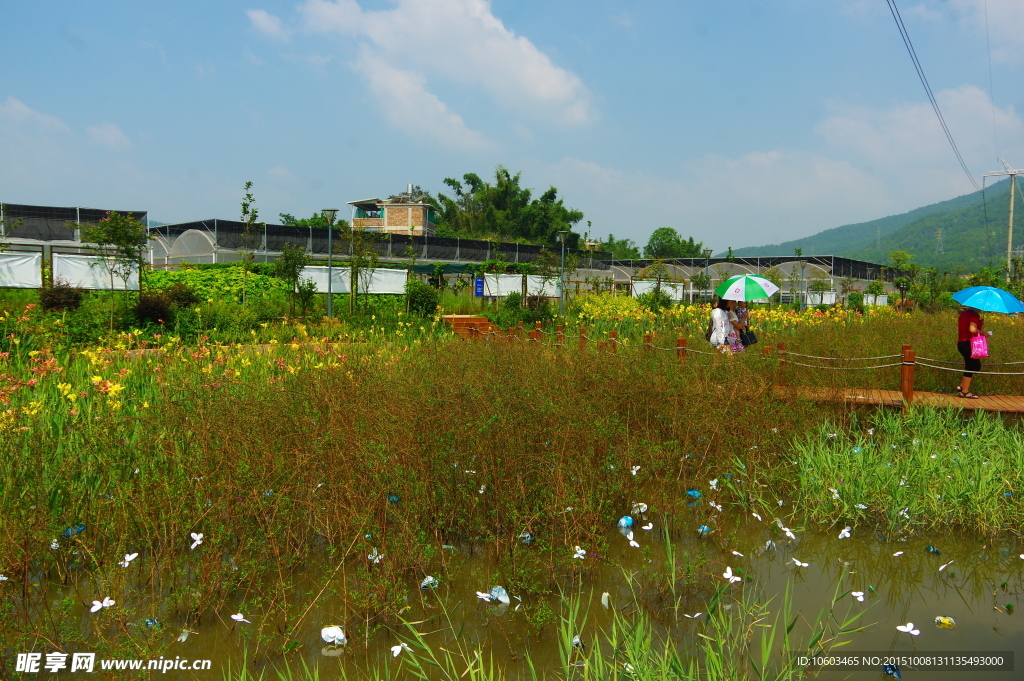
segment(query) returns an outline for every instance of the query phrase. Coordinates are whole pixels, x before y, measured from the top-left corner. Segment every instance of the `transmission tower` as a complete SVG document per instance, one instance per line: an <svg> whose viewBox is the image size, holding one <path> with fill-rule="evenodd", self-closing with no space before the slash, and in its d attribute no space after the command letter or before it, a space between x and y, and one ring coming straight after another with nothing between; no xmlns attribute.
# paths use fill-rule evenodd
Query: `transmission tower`
<svg viewBox="0 0 1024 681"><path fill-rule="evenodd" d="M936 254L943 254L943 237L942 228L938 228L936 235L937 240L936 249Z"/></svg>

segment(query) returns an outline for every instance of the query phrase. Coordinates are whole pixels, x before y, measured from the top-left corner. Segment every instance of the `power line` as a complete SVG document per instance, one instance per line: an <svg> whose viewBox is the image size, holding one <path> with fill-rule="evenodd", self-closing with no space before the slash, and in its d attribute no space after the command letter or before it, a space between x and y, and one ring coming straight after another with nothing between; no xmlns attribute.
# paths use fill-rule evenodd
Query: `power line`
<svg viewBox="0 0 1024 681"><path fill-rule="evenodd" d="M993 137L995 149L995 156L1000 156L996 125L996 121L994 101L994 89L992 72L991 51L989 32L989 24L987 6L987 0L984 1L984 10L986 33L986 42L988 61L988 72L990 84L990 101L992 118L993 132Z"/></svg>
<svg viewBox="0 0 1024 681"><path fill-rule="evenodd" d="M942 128L956 156L961 167L976 190L982 190L967 167L958 149L929 84L913 46L906 28L894 0L887 0L890 10L900 32L902 38L914 65L916 72Z"/></svg>

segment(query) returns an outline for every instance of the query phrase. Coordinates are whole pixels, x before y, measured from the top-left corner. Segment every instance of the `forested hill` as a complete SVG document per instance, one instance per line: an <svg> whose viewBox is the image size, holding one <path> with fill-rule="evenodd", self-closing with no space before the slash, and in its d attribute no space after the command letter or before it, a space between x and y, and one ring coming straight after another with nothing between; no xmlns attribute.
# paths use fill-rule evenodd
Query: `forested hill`
<svg viewBox="0 0 1024 681"><path fill-rule="evenodd" d="M836 254L858 259L886 262L889 252L904 250L912 254L916 263L924 267L933 267L941 271L954 272L958 271L975 272L983 266L1002 268L1006 256L1009 197L1009 180L996 185L996 190L986 191L987 203L987 235L985 206L980 203L957 209L934 213L919 218L881 238L881 252L872 244L847 250ZM1014 244L1024 244L1024 220L1017 219ZM1018 186L1017 206L1022 205L1022 195ZM941 252L939 248L938 233L941 228L942 237ZM1015 210L1016 215L1021 215L1020 211Z"/></svg>
<svg viewBox="0 0 1024 681"><path fill-rule="evenodd" d="M793 255L795 248L801 248L804 254L821 254L838 255L879 262L885 261L889 252L900 249L907 250L915 255L915 261L925 266L942 263L961 263L970 269L989 263L989 254L985 251L984 212L982 192L976 192L900 214L862 223L846 225L822 231L811 236L778 244L734 249L734 256L750 256ZM988 207L989 229L1001 237L1005 254L1005 244L1009 179L988 186L985 192ZM943 254L936 254L936 230L943 228ZM881 250L877 249L876 240L880 231L881 235ZM992 244L996 258L998 262L999 246ZM989 241L1000 238L989 234ZM926 237L930 228L930 241ZM956 260L961 255L966 259ZM982 250L976 250L980 243Z"/></svg>

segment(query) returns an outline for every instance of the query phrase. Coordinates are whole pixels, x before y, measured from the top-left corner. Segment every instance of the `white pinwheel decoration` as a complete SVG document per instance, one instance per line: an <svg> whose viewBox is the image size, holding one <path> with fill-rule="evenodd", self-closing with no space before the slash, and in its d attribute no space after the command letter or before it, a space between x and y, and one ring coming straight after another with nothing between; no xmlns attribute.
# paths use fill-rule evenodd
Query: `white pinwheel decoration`
<svg viewBox="0 0 1024 681"><path fill-rule="evenodd" d="M90 612L94 613L102 609L111 607L111 606L115 605L115 601L108 597L106 597L101 601L94 600L90 609Z"/></svg>
<svg viewBox="0 0 1024 681"><path fill-rule="evenodd" d="M321 629L321 637L326 643L334 645L343 645L347 644L347 636L341 627L336 625L331 625Z"/></svg>

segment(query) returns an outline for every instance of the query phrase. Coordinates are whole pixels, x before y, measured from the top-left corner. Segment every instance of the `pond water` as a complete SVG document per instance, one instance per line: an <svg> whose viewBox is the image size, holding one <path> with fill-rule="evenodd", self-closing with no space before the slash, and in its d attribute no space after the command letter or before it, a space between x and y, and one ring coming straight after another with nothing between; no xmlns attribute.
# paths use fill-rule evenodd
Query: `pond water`
<svg viewBox="0 0 1024 681"><path fill-rule="evenodd" d="M632 530L636 547L609 521L609 550L599 554L584 547L586 557L568 564L579 569L555 568L550 576L570 595L579 595L581 611L573 629L588 646L601 646L615 610L628 614L642 608L652 615L656 636L693 650L708 616L685 617L707 611L709 599L725 582L726 567L742 579L726 588L721 616L729 617L743 606L737 601L745 590L750 603L771 602L762 625L782 626L776 618L788 591L793 613L801 613L794 631L802 654L813 623L831 608L840 623L861 610L860 630L841 638L849 643L832 651L846 656L929 653L982 655L1024 651L1024 623L1019 612L1024 545L1013 533L996 540L943 532L911 537L888 536L873 528L851 528L849 537L840 538L843 528L805 530L784 515L757 520L752 514L717 514L709 505L699 504L671 520L653 512L637 519ZM415 580L408 583L408 608L403 615L434 649L453 649L457 630L465 647L480 645L511 678L528 675L527 656L540 673L560 671L562 654L555 625L533 628L527 615L541 604L528 598L522 604L511 589L509 606L485 602L476 595L500 583L503 566L486 547L462 545L443 550L444 566L438 565L438 587L422 591ZM379 628L362 640L351 640L346 647L325 646L320 628L335 623L355 632L358 624L338 619L343 607L337 599L323 598L306 614L294 635L300 645L289 658L292 668L317 667L323 678L333 678L343 669L352 677L396 668L405 652L394 658L391 649L410 633L401 627ZM230 665L237 670L247 656L252 670L270 672L285 661L280 655L260 655L253 666L255 625L231 620L233 609L203 620L184 641L172 644L164 656L212 660L211 672L169 671L165 678L220 678ZM1021 671L934 671L903 665L905 679L1020 679ZM323 575L301 580L293 595L297 619L323 585ZM881 666L857 671L835 667L817 670L817 679L883 679ZM678 600L674 605L669 588L668 555L675 555ZM564 612L565 600L554 594L546 600L554 613ZM182 625L165 619L159 624L177 634ZM917 636L896 629L909 623L920 632ZM83 633L89 630L87 609L82 609ZM568 545L560 549L568 559L576 549ZM259 623L258 612L246 612L246 618ZM703 524L713 528L702 537L697 528ZM941 616L952 620L940 627L934 620ZM610 608L601 606L606 591ZM862 602L852 592L864 593Z"/></svg>

